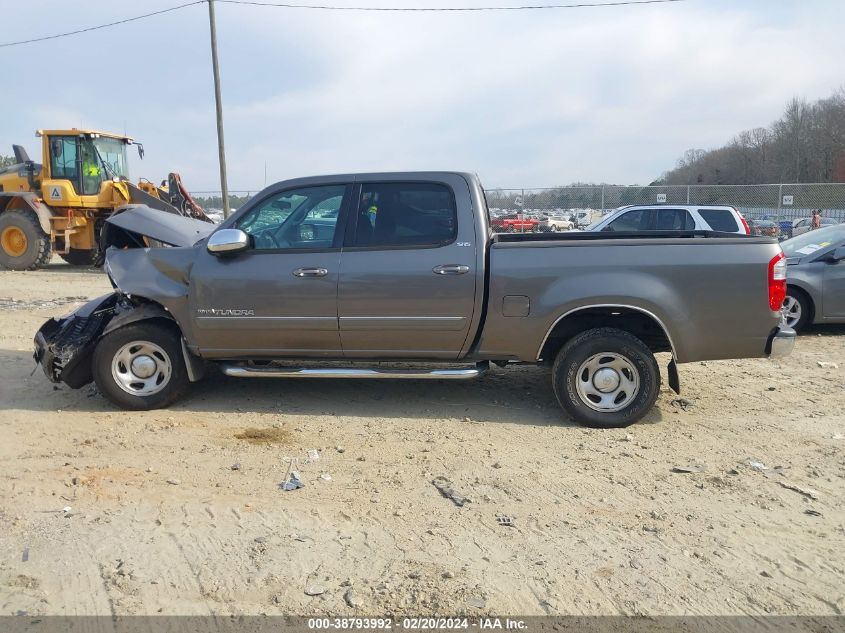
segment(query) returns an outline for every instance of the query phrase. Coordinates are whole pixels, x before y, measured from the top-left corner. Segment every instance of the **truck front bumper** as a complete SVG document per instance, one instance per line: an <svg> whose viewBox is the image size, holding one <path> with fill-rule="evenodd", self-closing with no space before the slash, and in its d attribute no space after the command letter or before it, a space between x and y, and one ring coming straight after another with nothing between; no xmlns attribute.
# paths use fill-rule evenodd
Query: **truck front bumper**
<svg viewBox="0 0 845 633"><path fill-rule="evenodd" d="M114 314L118 298L115 292L90 301L67 316L48 320L37 332L34 339L34 361L41 365L47 378L53 382L62 382L75 389L82 387L93 379L91 369L91 359L94 347L105 326Z"/></svg>
<svg viewBox="0 0 845 633"><path fill-rule="evenodd" d="M795 342L797 336L795 330L791 329L784 325L781 325L772 332L767 343L766 351L768 356L772 358L783 357L788 355L792 352Z"/></svg>

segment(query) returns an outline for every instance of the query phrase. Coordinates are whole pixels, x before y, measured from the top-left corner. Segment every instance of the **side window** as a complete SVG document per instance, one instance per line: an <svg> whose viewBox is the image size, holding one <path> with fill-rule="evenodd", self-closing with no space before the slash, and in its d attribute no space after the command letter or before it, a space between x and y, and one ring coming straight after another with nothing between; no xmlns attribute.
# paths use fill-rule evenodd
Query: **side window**
<svg viewBox="0 0 845 633"><path fill-rule="evenodd" d="M65 179L69 180L73 183L75 191L79 193L81 189L78 177L79 173L77 159L77 137L53 137L50 140L51 177L55 179Z"/></svg>
<svg viewBox="0 0 845 633"><path fill-rule="evenodd" d="M611 222L605 227L604 231L619 232L644 231L649 229L650 210L644 209L629 211L624 213L619 217Z"/></svg>
<svg viewBox="0 0 845 633"><path fill-rule="evenodd" d="M658 209L655 230L693 230L695 227L695 223L691 215L688 211L681 209Z"/></svg>
<svg viewBox="0 0 845 633"><path fill-rule="evenodd" d="M710 227L713 231L732 232L737 232L739 228L732 212L727 209L697 209L702 218Z"/></svg>
<svg viewBox="0 0 845 633"><path fill-rule="evenodd" d="M444 245L453 241L457 235L457 214L453 194L446 185L431 183L374 183L363 185L356 209L354 246L431 246Z"/></svg>
<svg viewBox="0 0 845 633"><path fill-rule="evenodd" d="M346 187L342 185L310 187L284 191L267 199L239 219L235 226L251 236L254 250L262 250L324 248L331 248L333 244Z"/></svg>

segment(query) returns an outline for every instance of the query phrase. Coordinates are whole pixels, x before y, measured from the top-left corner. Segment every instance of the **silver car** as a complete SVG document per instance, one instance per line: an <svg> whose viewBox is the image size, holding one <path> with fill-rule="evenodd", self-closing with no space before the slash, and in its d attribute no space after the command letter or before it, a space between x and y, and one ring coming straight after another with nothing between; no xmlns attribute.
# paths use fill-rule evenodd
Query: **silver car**
<svg viewBox="0 0 845 633"><path fill-rule="evenodd" d="M787 292L781 311L787 325L796 330L800 330L810 324L833 323L845 323L845 224L838 224L807 232L782 242L782 247L787 259Z"/></svg>
<svg viewBox="0 0 845 633"><path fill-rule="evenodd" d="M812 230L812 218L805 218L794 221L792 228L792 232L791 236L793 237L804 234L811 230ZM821 227L824 227L837 224L837 220L831 218L823 217L821 219Z"/></svg>

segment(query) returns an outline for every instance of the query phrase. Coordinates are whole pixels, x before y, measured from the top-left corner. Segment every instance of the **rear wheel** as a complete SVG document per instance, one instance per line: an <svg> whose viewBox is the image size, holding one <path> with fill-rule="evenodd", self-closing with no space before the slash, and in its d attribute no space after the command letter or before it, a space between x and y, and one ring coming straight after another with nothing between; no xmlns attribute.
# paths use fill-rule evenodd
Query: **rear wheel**
<svg viewBox="0 0 845 633"><path fill-rule="evenodd" d="M125 409L146 410L166 407L178 399L186 392L189 382L182 354L180 338L176 329L153 321L148 321L129 325L109 333L99 341L93 355L93 375L98 388L111 402Z"/></svg>
<svg viewBox="0 0 845 633"><path fill-rule="evenodd" d="M29 211L13 209L0 213L0 265L10 270L33 270L43 266L49 261L51 253L50 237L42 230L36 215Z"/></svg>
<svg viewBox="0 0 845 633"><path fill-rule="evenodd" d="M91 266L95 265L95 251L91 250L73 249L72 247L68 253L59 253L60 257L69 264L75 266Z"/></svg>
<svg viewBox="0 0 845 633"><path fill-rule="evenodd" d="M651 352L642 341L627 332L613 328L598 328L583 332L566 343L557 356L552 373L554 391L562 408L578 422L587 426L602 428L614 428L627 426L641 419L653 406L659 393L660 375L656 360Z"/></svg>

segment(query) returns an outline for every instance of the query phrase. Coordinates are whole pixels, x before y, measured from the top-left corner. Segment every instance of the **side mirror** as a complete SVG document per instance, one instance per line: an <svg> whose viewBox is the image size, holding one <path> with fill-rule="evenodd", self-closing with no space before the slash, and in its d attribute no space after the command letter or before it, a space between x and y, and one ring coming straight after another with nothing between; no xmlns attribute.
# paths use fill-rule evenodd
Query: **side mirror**
<svg viewBox="0 0 845 633"><path fill-rule="evenodd" d="M845 246L840 246L833 251L828 260L832 262L837 262L845 260Z"/></svg>
<svg viewBox="0 0 845 633"><path fill-rule="evenodd" d="M216 255L234 254L246 250L250 245L249 237L245 232L239 229L221 229L212 234L209 238L207 244L207 249L209 253Z"/></svg>
<svg viewBox="0 0 845 633"><path fill-rule="evenodd" d="M137 143L136 144L138 148L138 154L140 159L143 160L145 153L145 151L142 143Z"/></svg>

